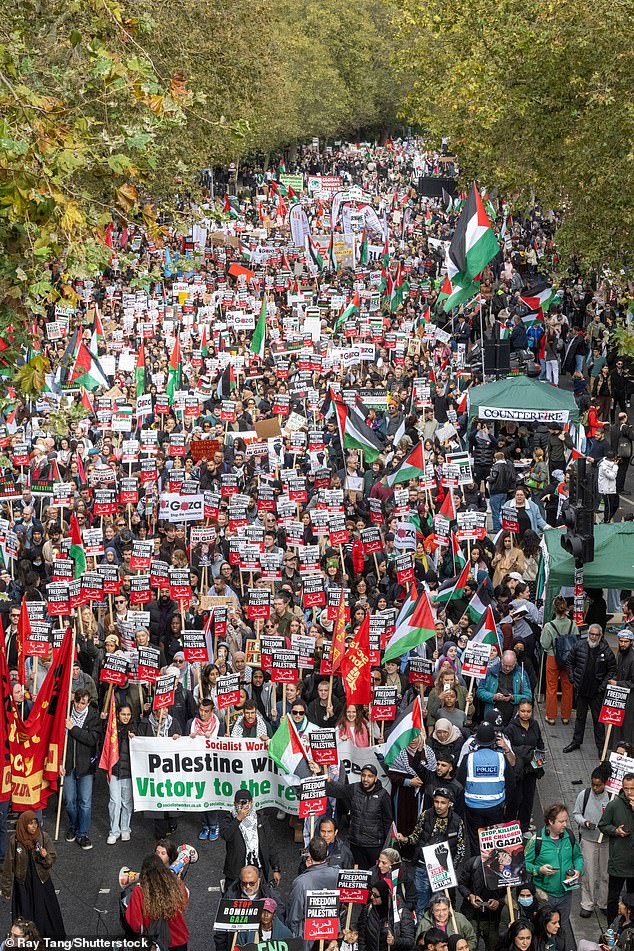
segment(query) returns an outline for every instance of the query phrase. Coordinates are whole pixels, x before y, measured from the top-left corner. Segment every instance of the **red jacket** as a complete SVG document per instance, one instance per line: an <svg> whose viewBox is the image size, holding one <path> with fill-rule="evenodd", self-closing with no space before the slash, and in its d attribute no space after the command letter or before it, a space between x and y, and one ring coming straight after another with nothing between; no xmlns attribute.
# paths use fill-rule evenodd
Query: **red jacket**
<svg viewBox="0 0 634 951"><path fill-rule="evenodd" d="M597 409L591 406L588 411L586 430L586 436L589 438L595 438L598 431L603 426L599 419Z"/></svg>
<svg viewBox="0 0 634 951"><path fill-rule="evenodd" d="M152 921L144 912L142 891L139 884L132 891L126 912L126 921L135 933L141 933L142 928L147 928ZM170 935L170 947L176 947L187 944L189 937L189 932L182 913L178 912L168 923ZM180 885L187 900L188 896L187 890L181 880Z"/></svg>

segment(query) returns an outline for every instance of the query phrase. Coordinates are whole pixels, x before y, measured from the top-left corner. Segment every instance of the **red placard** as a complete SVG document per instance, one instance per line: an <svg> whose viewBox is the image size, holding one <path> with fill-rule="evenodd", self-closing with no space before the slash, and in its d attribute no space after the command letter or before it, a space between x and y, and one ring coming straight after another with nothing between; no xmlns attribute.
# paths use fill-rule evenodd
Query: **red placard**
<svg viewBox="0 0 634 951"><path fill-rule="evenodd" d="M139 681L145 681L149 683L156 683L158 677L160 672L160 653L159 649L151 646L139 647L138 667L137 676Z"/></svg>
<svg viewBox="0 0 634 951"><path fill-rule="evenodd" d="M104 664L100 674L100 682L116 685L121 687L125 685L128 667L128 663L125 657L115 654L106 654L104 657Z"/></svg>
<svg viewBox="0 0 634 951"><path fill-rule="evenodd" d="M327 804L326 787L326 775L312 776L301 780L299 802L299 817L304 818L312 816L319 816L325 813Z"/></svg>
<svg viewBox="0 0 634 951"><path fill-rule="evenodd" d="M321 766L336 765L338 762L338 752L336 734L336 729L324 728L312 730L309 736L309 740L312 758L315 763Z"/></svg>
<svg viewBox="0 0 634 951"><path fill-rule="evenodd" d="M343 869L339 871L339 875L337 886L339 893L340 902L348 904L367 904L368 898L371 875L370 871L351 869Z"/></svg>
<svg viewBox="0 0 634 951"><path fill-rule="evenodd" d="M337 891L321 890L319 891L307 891L305 903L305 915L303 936L305 940L337 940L340 925L338 915L339 903Z"/></svg>
<svg viewBox="0 0 634 951"><path fill-rule="evenodd" d="M622 726L624 722L626 708L630 692L630 688L622 686L607 684L606 690L599 718L599 722L610 725L617 726Z"/></svg>
<svg viewBox="0 0 634 951"><path fill-rule="evenodd" d="M207 664L208 660L208 653L205 635L202 630L187 630L183 632L183 651L187 662L192 663L202 662Z"/></svg>
<svg viewBox="0 0 634 951"><path fill-rule="evenodd" d="M433 686L433 661L420 656L412 655L409 659L408 665L409 669L409 682L415 685Z"/></svg>
<svg viewBox="0 0 634 951"><path fill-rule="evenodd" d="M395 719L397 707L397 691L395 687L381 686L374 686L372 702L370 709L370 719L373 721L391 721Z"/></svg>
<svg viewBox="0 0 634 951"><path fill-rule="evenodd" d="M239 674L230 674L217 679L216 686L218 710L223 710L236 705L240 699L240 678Z"/></svg>
<svg viewBox="0 0 634 951"><path fill-rule="evenodd" d="M298 652L281 650L273 652L271 660L271 678L274 683L297 683L299 674L298 671Z"/></svg>
<svg viewBox="0 0 634 951"><path fill-rule="evenodd" d="M165 675L157 678L155 686L155 691L153 705L155 711L172 706L174 702L174 696L176 685L176 678L171 675Z"/></svg>

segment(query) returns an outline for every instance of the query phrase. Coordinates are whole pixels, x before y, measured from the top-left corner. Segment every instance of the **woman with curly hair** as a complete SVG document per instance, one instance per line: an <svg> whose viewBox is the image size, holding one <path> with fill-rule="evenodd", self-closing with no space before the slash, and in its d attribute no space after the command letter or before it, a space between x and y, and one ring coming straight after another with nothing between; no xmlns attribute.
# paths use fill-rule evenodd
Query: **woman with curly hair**
<svg viewBox="0 0 634 951"><path fill-rule="evenodd" d="M139 883L132 891L126 911L126 922L134 933L150 935L157 940L160 947L168 947L170 951L187 951L189 933L183 915L188 903L188 893L183 883L161 860L157 854L150 854L144 859L141 869Z"/></svg>

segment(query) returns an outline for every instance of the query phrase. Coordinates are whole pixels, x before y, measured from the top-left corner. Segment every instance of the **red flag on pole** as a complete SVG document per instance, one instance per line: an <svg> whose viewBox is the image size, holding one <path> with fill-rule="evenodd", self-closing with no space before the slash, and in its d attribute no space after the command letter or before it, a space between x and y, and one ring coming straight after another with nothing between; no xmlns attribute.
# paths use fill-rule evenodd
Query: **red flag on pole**
<svg viewBox="0 0 634 951"><path fill-rule="evenodd" d="M119 760L119 749L117 725L116 707L114 693L111 694L109 713L108 711L108 722L102 751L99 763L99 768L104 769L107 773L109 783L112 776L112 771L114 766Z"/></svg>
<svg viewBox="0 0 634 951"><path fill-rule="evenodd" d="M346 620L346 611L344 593L344 588L342 588L334 626L330 654L331 669L334 675L338 671L345 652Z"/></svg>
<svg viewBox="0 0 634 951"><path fill-rule="evenodd" d="M26 646L31 637L32 633L30 619L25 598L23 596L22 601L17 633L18 633L17 643L18 655L18 680L20 684L25 685L26 681L25 668Z"/></svg>
<svg viewBox="0 0 634 951"><path fill-rule="evenodd" d="M347 704L366 704L371 702L371 672L369 630L370 616L367 612L365 617L352 643L344 655L341 662L341 669Z"/></svg>

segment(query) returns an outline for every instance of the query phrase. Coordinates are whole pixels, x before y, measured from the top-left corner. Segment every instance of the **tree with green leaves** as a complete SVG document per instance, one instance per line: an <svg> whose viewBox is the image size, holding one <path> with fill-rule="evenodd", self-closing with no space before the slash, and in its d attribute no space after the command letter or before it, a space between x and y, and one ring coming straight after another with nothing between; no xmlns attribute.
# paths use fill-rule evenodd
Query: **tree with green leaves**
<svg viewBox="0 0 634 951"><path fill-rule="evenodd" d="M617 270L632 263L634 206L634 75L632 68L631 29L634 7L631 0L598 0L592 4L546 0L402 0L396 13L400 70L409 90L405 106L406 116L436 136L450 135L452 148L458 153L465 181L475 178L501 190L522 211L534 202L563 211L563 221L556 238L564 259L572 257L588 269L606 264Z"/></svg>

